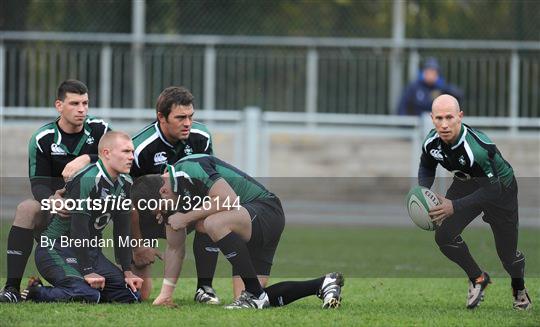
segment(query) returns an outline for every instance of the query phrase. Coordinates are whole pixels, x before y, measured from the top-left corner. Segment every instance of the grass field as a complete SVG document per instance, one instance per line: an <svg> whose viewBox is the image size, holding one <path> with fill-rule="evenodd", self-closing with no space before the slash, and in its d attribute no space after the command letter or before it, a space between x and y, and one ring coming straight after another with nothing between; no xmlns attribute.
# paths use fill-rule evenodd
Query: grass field
<svg viewBox="0 0 540 327"><path fill-rule="evenodd" d="M305 226L287 226L275 259L271 283L282 280L312 278L334 270L342 271L346 277L342 307L337 310L325 311L320 309L321 301L315 297L303 299L286 307L254 312L250 310L229 312L221 308L198 305L192 301L195 285L193 258L189 250L183 274L175 294L178 309L152 307L151 302L135 305L34 304L0 305L1 325L110 325L169 325L173 324L210 325L283 325L287 324L316 325L375 325L390 326L433 325L540 326L540 317L537 306L528 312L512 311L509 281L496 255L490 230L482 228L471 228L464 233L464 237L481 266L496 277L486 293L486 300L478 309L471 311L465 309L466 281L461 271L441 255L433 241L433 234L412 228ZM520 236L520 247L527 256L527 286L533 301L540 299L540 242L538 229L522 229ZM220 259L215 288L226 302L231 299L230 268L229 263ZM161 263L157 263L153 297L159 292ZM8 227L2 223L0 253L4 253ZM25 271L28 276L36 272L32 262ZM1 272L5 277L5 266Z"/></svg>

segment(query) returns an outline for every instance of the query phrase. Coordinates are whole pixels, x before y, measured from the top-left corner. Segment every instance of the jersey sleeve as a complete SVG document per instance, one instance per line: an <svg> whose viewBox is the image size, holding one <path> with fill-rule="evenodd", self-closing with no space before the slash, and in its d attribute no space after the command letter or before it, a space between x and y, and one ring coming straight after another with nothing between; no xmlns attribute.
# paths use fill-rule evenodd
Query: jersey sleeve
<svg viewBox="0 0 540 327"><path fill-rule="evenodd" d="M481 147L471 140L470 145L467 143L469 155L473 155L472 174L479 186L479 188L474 192L462 198L453 201L454 211L461 211L483 203L495 201L500 196L502 189L502 185L495 166L495 153L494 149Z"/></svg>
<svg viewBox="0 0 540 327"><path fill-rule="evenodd" d="M37 140L34 134L29 142L28 151L28 155L29 177L31 185L32 194L37 201L50 197L54 192L52 185L52 165L50 155L46 153L41 143Z"/></svg>
<svg viewBox="0 0 540 327"><path fill-rule="evenodd" d="M129 210L120 211L114 216L113 229L113 233L115 248L115 258L117 263L121 266L123 271L131 270L132 250L130 246L121 246L120 239L128 240L131 236L131 209ZM131 199L131 187L133 183L130 177L126 175L122 175L125 181L124 183L123 190L126 196L121 200ZM127 244L131 244L128 241Z"/></svg>
<svg viewBox="0 0 540 327"><path fill-rule="evenodd" d="M90 234L89 225L91 217L87 206L83 203L80 209L78 208L70 214L71 226L70 233L70 237L77 240L90 239ZM83 176L80 177L73 180L66 185L67 198L75 200L88 198L93 188L93 178ZM84 275L94 272L94 264L91 260L90 251L90 247L87 247L83 245L74 248L78 261L81 272Z"/></svg>
<svg viewBox="0 0 540 327"><path fill-rule="evenodd" d="M435 178L436 170L438 163L433 157L429 155L427 151L429 144L429 139L435 136L435 132L431 131L426 138L423 143L418 172L418 181L419 185L429 188L432 186Z"/></svg>

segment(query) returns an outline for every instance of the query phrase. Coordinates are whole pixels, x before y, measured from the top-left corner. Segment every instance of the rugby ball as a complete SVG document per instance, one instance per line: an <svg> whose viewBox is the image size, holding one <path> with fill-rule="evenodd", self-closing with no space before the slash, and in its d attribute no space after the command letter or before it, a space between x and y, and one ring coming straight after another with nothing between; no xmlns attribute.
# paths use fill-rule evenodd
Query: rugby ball
<svg viewBox="0 0 540 327"><path fill-rule="evenodd" d="M406 204L409 216L416 225L422 229L432 231L438 227L431 219L428 213L431 208L440 204L440 202L434 192L424 187L419 186L415 186L408 192L406 199Z"/></svg>

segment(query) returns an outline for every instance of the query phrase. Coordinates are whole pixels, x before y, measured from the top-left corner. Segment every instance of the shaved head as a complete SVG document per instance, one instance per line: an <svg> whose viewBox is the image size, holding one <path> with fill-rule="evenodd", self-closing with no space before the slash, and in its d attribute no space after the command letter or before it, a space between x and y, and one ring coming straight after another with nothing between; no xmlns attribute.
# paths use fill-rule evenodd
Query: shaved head
<svg viewBox="0 0 540 327"><path fill-rule="evenodd" d="M432 104L432 112L436 111L440 109L453 109L457 111L455 112L460 112L461 110L458 101L455 97L452 96L447 94L443 94L434 99L434 100Z"/></svg>
<svg viewBox="0 0 540 327"><path fill-rule="evenodd" d="M109 131L102 136L98 145L98 153L101 154L105 148L110 149L114 148L115 146L116 141L120 139L130 141L131 139L129 135L127 133L119 131Z"/></svg>
<svg viewBox="0 0 540 327"><path fill-rule="evenodd" d="M445 94L440 96L433 100L431 117L435 128L441 139L448 144L453 144L457 139L460 133L462 126L463 113L456 98L450 95Z"/></svg>

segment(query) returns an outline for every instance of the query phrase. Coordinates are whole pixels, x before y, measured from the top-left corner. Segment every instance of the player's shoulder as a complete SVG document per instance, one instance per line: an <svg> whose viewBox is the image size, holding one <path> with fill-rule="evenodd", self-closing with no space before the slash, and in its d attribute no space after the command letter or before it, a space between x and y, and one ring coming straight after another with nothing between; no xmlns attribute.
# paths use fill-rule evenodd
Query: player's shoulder
<svg viewBox="0 0 540 327"><path fill-rule="evenodd" d="M34 132L32 135L32 138L37 140L49 134L54 134L56 129L56 121L54 121L45 124L41 126L36 130Z"/></svg>
<svg viewBox="0 0 540 327"><path fill-rule="evenodd" d="M177 161L177 163L197 162L212 160L214 157L210 155L202 153L198 153L196 154L190 154L192 155L185 156Z"/></svg>
<svg viewBox="0 0 540 327"><path fill-rule="evenodd" d="M73 175L70 180L66 184L66 189L68 190L72 189L75 185L79 185L80 187L91 188L95 184L95 180L99 173L99 169L96 163L94 163L86 166Z"/></svg>
<svg viewBox="0 0 540 327"><path fill-rule="evenodd" d="M45 149L42 145L53 142L55 133L57 128L56 127L56 120L43 125L34 132L30 138L29 143L29 148L32 149L41 149L39 150Z"/></svg>
<svg viewBox="0 0 540 327"><path fill-rule="evenodd" d="M466 130L466 134L464 140L468 150L474 157L476 161L480 161L487 160L489 156L494 154L497 150L495 145L488 136L484 133L478 130L464 124Z"/></svg>
<svg viewBox="0 0 540 327"><path fill-rule="evenodd" d="M158 132L155 126L156 122L152 122L152 123L144 127L132 137L132 140L136 149L138 147L143 143L148 143L149 139L150 141L158 138L159 137Z"/></svg>
<svg viewBox="0 0 540 327"><path fill-rule="evenodd" d="M430 131L424 139L422 144L423 144L424 151L431 147L439 144L440 139L438 134L435 129L431 129Z"/></svg>
<svg viewBox="0 0 540 327"><path fill-rule="evenodd" d="M85 121L88 126L93 130L96 130L101 132L105 131L110 128L108 123L103 119L91 116L87 116Z"/></svg>
<svg viewBox="0 0 540 327"><path fill-rule="evenodd" d="M211 135L209 130L206 125L202 123L194 120L190 131L190 136L197 137L202 137L207 139L211 139Z"/></svg>
<svg viewBox="0 0 540 327"><path fill-rule="evenodd" d="M128 174L119 174L119 177L124 184L126 184L133 185L133 181L132 177Z"/></svg>
<svg viewBox="0 0 540 327"><path fill-rule="evenodd" d="M481 144L488 145L494 145L493 141L483 132L477 129L476 129L464 124L465 127L467 131L466 140L470 142L473 141Z"/></svg>

